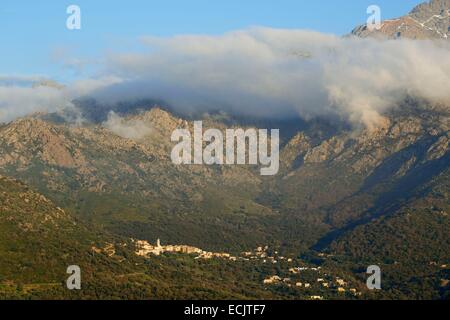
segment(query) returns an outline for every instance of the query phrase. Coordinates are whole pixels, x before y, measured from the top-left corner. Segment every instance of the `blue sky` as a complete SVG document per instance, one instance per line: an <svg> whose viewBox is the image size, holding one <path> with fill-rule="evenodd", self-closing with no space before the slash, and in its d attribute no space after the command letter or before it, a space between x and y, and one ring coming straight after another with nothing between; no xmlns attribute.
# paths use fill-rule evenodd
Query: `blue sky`
<svg viewBox="0 0 450 320"><path fill-rule="evenodd" d="M225 32L255 26L279 28L309 29L341 35L347 33L356 25L365 22L367 18L366 9L371 3L381 6L383 19L397 17L405 14L422 1L418 0L323 0L319 1L305 0L168 0L161 1L145 0L112 1L100 0L78 0L68 1L42 0L38 1L22 0L1 0L0 5L0 37L2 41L0 65L0 75L28 75L39 74L63 81L80 75L63 67L58 58L63 55L74 57L99 57L110 52L139 50L138 37L145 35L168 36L180 34L221 34ZM82 12L82 30L72 31L66 29L66 8L71 4L80 5Z"/></svg>

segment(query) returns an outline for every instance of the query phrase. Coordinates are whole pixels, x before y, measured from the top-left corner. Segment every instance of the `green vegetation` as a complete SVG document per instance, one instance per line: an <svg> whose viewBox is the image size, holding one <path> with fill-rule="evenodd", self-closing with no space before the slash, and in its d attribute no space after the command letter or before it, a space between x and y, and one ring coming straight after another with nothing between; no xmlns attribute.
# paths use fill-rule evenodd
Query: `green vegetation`
<svg viewBox="0 0 450 320"><path fill-rule="evenodd" d="M249 298L298 299L318 294L327 299L344 298L409 298L432 299L448 298L448 267L450 263L449 224L449 149L448 116L429 111L425 114L414 104L407 110L391 114L387 125L374 131L353 132L342 126L333 127L327 122L314 121L296 126L289 122L289 135L283 134L280 174L274 177L261 177L255 167L237 166L174 166L168 157L170 150L170 131L183 121L157 108L138 116L150 122L155 132L147 141L132 141L117 136L103 128L91 124L78 128L33 118L19 120L0 128L0 173L24 181L28 186L5 178L1 179L0 252L0 292L3 297L24 298L168 298ZM299 263L320 266L330 274L347 278L361 295L336 293L336 287L324 288L317 286L304 290L283 283L267 287L261 283L270 276L293 277L292 281L313 281L314 275L291 276L287 265L233 262L221 259L204 261L181 255L144 258L135 256L130 238L154 242L160 237L164 243L192 245L209 251L238 253L267 245ZM65 270L74 260L84 271L83 292L67 292L64 286ZM365 289L366 267L373 264L381 265L383 273L383 291L371 293ZM215 119L208 119L209 126L224 127ZM104 248L115 247L114 254ZM237 125L239 121L226 119Z"/></svg>

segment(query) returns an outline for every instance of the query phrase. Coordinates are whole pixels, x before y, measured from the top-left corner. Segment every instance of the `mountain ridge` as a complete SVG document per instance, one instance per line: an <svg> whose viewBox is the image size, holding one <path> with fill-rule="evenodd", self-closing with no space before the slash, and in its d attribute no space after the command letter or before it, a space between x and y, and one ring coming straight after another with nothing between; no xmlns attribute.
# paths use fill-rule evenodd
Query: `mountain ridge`
<svg viewBox="0 0 450 320"><path fill-rule="evenodd" d="M438 39L449 40L450 36L450 0L432 0L418 5L408 14L399 18L386 20L381 23L381 29L370 31L365 25L358 26L350 33L355 36L364 38L369 37L394 39L405 38L420 40L429 39Z"/></svg>

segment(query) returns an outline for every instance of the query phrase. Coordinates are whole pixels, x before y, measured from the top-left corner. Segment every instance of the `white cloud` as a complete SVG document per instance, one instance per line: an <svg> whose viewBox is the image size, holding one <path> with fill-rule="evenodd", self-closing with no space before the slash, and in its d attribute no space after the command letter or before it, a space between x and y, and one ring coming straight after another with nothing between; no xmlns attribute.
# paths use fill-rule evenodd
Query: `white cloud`
<svg viewBox="0 0 450 320"><path fill-rule="evenodd" d="M162 99L181 110L220 109L251 116L285 116L295 112L304 117L319 115L338 114L356 123L364 123L370 127L380 118L380 114L393 107L408 94L438 102L450 102L450 55L448 43L410 40L386 41L367 39L347 38L307 31L255 28L225 34L221 36L179 36L168 38L145 37L142 41L150 47L149 53L117 55L110 59L108 66L111 73L131 80L110 90L98 93L99 97L106 99L119 99L151 97Z"/></svg>
<svg viewBox="0 0 450 320"><path fill-rule="evenodd" d="M36 88L15 86L0 86L0 121L9 121L22 116L37 112L49 112L58 110L59 108L68 107L70 103L62 90L59 90L55 88L41 86Z"/></svg>
<svg viewBox="0 0 450 320"><path fill-rule="evenodd" d="M107 121L103 123L103 126L113 132L117 135L129 139L138 140L144 138L152 133L152 129L150 125L141 120L137 119L129 119L123 118L119 116L115 113L111 111L108 116Z"/></svg>
<svg viewBox="0 0 450 320"><path fill-rule="evenodd" d="M71 96L77 97L89 95L90 93L122 83L124 80L116 76L106 76L98 78L90 78L76 81L68 87L68 91Z"/></svg>
<svg viewBox="0 0 450 320"><path fill-rule="evenodd" d="M0 76L0 122L5 122L13 120L18 117L25 116L32 113L41 112L53 112L68 108L74 108L72 103L73 99L88 95L93 91L102 89L121 82L121 79L113 76L82 80L77 81L68 86L62 86L43 77L35 76Z"/></svg>
<svg viewBox="0 0 450 320"><path fill-rule="evenodd" d="M48 88L29 89L5 87L0 83L0 120L8 119L45 108L53 110L56 105L60 106L79 96L90 95L106 103L148 98L163 100L182 112L220 110L252 117L286 117L295 113L307 118L319 115L338 115L357 124L374 125L383 113L398 105L407 94L450 106L450 46L448 42L401 40L392 41L368 39L344 38L310 31L254 28L215 36L190 35L165 38L143 37L142 42L148 46L148 52L110 55L103 60L101 78L78 81L58 92Z"/></svg>

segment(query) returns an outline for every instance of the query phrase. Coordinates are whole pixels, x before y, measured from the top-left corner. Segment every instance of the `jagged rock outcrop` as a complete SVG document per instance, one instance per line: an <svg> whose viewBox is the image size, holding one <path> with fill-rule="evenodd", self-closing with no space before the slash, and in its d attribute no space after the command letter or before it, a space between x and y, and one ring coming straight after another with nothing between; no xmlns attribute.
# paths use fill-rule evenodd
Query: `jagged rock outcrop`
<svg viewBox="0 0 450 320"><path fill-rule="evenodd" d="M370 37L396 39L400 38L419 39L440 39L449 40L450 36L450 0L430 0L432 1L423 3L414 8L408 15L395 19L386 20L382 22L381 29L370 31L365 24L355 28L351 34L360 37Z"/></svg>

